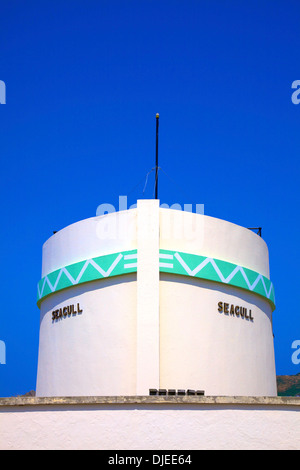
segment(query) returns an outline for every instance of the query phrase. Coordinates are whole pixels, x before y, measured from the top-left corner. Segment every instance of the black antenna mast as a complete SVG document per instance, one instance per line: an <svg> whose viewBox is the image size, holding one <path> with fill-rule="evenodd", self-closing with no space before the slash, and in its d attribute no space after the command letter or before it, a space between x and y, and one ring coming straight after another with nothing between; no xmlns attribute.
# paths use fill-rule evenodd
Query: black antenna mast
<svg viewBox="0 0 300 470"><path fill-rule="evenodd" d="M158 137L159 119L159 115L157 112L156 117L156 164L155 171L156 169L155 176L155 199L158 199Z"/></svg>

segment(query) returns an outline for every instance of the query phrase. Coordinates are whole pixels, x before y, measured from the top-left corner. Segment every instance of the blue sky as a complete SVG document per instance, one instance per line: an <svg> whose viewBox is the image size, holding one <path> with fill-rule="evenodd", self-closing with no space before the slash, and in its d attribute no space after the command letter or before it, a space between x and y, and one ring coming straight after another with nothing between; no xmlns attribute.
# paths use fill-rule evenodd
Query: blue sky
<svg viewBox="0 0 300 470"><path fill-rule="evenodd" d="M155 165L155 113L160 112L159 163L163 171L159 177L159 197L163 203L204 203L206 215L222 218L246 227L263 226L262 234L269 247L271 278L275 286L277 305L273 321L277 374L297 374L300 366L292 363L292 342L300 338L299 304L297 296L299 285L299 152L300 106L292 103L292 82L300 78L300 5L299 1L161 0L47 0L39 1L1 0L0 37L0 79L6 83L6 105L0 105L1 213L2 228L0 232L1 276L0 340L6 343L6 365L0 365L0 397L21 394L35 388L38 349L39 311L36 305L36 286L40 278L42 245L53 232L81 219L94 216L98 205L105 202L118 206L118 195L127 195L129 205L140 198L153 196L153 173L149 178L147 189L143 194L146 173Z"/></svg>

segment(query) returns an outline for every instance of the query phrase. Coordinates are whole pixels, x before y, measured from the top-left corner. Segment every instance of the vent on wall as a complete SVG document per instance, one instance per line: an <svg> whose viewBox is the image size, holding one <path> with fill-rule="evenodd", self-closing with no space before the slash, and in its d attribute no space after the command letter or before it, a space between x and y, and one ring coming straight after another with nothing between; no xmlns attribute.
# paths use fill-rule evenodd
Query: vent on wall
<svg viewBox="0 0 300 470"><path fill-rule="evenodd" d="M149 389L149 395L154 396L186 396L184 395L193 396L203 396L205 391L201 390L195 390L187 389L189 390L179 389L178 390L172 389Z"/></svg>

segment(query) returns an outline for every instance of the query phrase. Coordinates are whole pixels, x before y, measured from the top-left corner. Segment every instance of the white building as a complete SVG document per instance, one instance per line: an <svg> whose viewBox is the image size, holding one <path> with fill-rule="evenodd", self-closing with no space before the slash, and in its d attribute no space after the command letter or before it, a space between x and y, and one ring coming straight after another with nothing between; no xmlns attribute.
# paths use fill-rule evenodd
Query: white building
<svg viewBox="0 0 300 470"><path fill-rule="evenodd" d="M149 395L149 389L202 390L209 396L277 396L272 325L272 313L274 309L274 289L270 280L268 249L263 239L250 230L219 219L183 211L160 208L158 200L139 200L137 208L87 219L69 226L53 235L43 246L42 278L38 288L38 304L40 308L40 339L37 384L37 396L120 396Z"/></svg>
<svg viewBox="0 0 300 470"><path fill-rule="evenodd" d="M58 232L45 243L43 249L42 277L38 287L38 304L40 308L40 338L36 397L0 398L0 449L88 449L111 450L110 457L123 456L122 450L151 450L145 456L151 464L153 450L167 450L179 455L177 451L207 449L300 449L299 397L277 397L272 325L272 313L275 307L274 292L269 273L268 249L264 241L251 231L225 221L198 214L159 208L159 200L144 200L137 203L138 208L80 221ZM149 396L149 389L176 390L176 395ZM178 390L204 390L205 396L179 396Z"/></svg>

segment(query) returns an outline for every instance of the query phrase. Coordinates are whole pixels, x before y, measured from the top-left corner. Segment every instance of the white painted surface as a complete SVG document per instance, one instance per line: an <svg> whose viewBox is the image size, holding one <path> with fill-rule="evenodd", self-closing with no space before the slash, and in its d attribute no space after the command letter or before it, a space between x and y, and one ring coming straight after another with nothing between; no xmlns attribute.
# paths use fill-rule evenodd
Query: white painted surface
<svg viewBox="0 0 300 470"><path fill-rule="evenodd" d="M272 313L269 303L255 294L238 288L189 277L160 273L160 388L202 389L209 395L229 395L276 396L277 390L272 325ZM212 257L243 266L269 277L269 258L267 246L263 239L249 230L228 222L203 215L164 209L160 209L160 248ZM218 301L245 307L252 310L254 322L244 319L218 312Z"/></svg>
<svg viewBox="0 0 300 470"><path fill-rule="evenodd" d="M36 392L38 396L116 395L121 394L127 395L135 394L136 384L136 274L128 274L118 278L110 278L81 285L62 291L45 299L41 309L39 354ZM63 306L78 303L83 310L82 315L68 316L52 323L52 310Z"/></svg>
<svg viewBox="0 0 300 470"><path fill-rule="evenodd" d="M42 301L37 386L37 396L120 395L148 394L149 388L182 388L202 389L209 395L276 395L276 378L270 306L267 301L248 291L218 283L175 275L159 274L159 249L167 249L208 256L235 263L258 272L268 277L269 273L268 249L264 241L249 230L221 220L201 215L159 208L157 200L139 201L136 209L85 220L66 228L52 237L45 243L43 253L43 275L63 266L91 257L125 250L138 249L138 275L119 276L72 287L54 294ZM223 315L217 311L219 301L252 309L254 321ZM85 312L80 316L64 318L53 323L51 319L52 310L78 302Z"/></svg>
<svg viewBox="0 0 300 470"><path fill-rule="evenodd" d="M43 246L42 269L42 277L60 268L77 262L95 257L117 252L136 249L136 219L137 213L135 208L130 210L112 213L105 215L86 219L70 225L59 231L47 240Z"/></svg>
<svg viewBox="0 0 300 470"><path fill-rule="evenodd" d="M269 278L269 255L267 245L263 239L248 229L226 221L204 215L174 210L160 209L160 249L179 251L210 257L230 262L253 270Z"/></svg>
<svg viewBox="0 0 300 470"><path fill-rule="evenodd" d="M138 257L137 280L137 330L136 334L137 350L136 379L137 386L136 391L136 395L147 395L149 392L149 388L159 388L160 342L159 305L159 200L149 201L138 201L137 208L137 239Z"/></svg>
<svg viewBox="0 0 300 470"><path fill-rule="evenodd" d="M199 449L212 450L233 449L300 450L299 407L279 406L257 406L237 405L233 404L227 406L219 405L105 405L55 406L47 407L43 406L33 407L28 406L0 409L0 450L19 450L23 449L42 450L46 449L85 450L93 449L106 450L195 450Z"/></svg>
<svg viewBox="0 0 300 470"><path fill-rule="evenodd" d="M271 308L267 301L250 292L228 286L214 286L208 281L178 276L162 273L160 283L160 356L161 388L189 389L204 390L206 395L222 395L277 396L277 391L273 339L271 324ZM252 311L254 321L218 312L218 301L230 304L245 306Z"/></svg>

